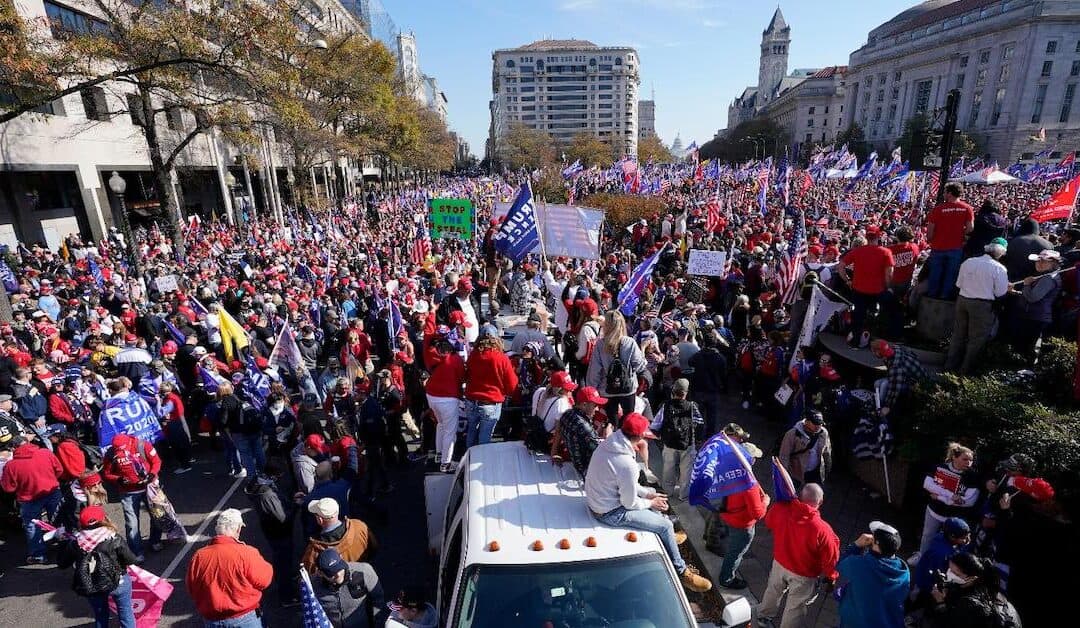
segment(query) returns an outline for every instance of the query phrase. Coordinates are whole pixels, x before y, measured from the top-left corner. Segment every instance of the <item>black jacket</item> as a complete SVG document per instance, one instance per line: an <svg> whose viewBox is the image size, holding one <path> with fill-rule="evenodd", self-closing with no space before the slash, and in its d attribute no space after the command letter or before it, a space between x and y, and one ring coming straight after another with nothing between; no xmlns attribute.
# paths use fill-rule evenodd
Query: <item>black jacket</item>
<svg viewBox="0 0 1080 628"><path fill-rule="evenodd" d="M690 375L690 389L693 394L712 394L727 391L727 359L715 348L709 347L700 351L690 358L688 362L693 371Z"/></svg>
<svg viewBox="0 0 1080 628"><path fill-rule="evenodd" d="M251 501L259 519L264 535L270 540L284 540L291 539L292 535L295 506L294 502L288 498L277 484L260 481L261 476L248 483L245 488L245 492Z"/></svg>
<svg viewBox="0 0 1080 628"><path fill-rule="evenodd" d="M450 316L452 312L462 310L456 294L448 294L440 303L436 311L436 323L439 325L445 325L450 326ZM479 324L482 325L487 322L486 314L482 308L480 294L476 289L470 295L469 299L471 302Z"/></svg>
<svg viewBox="0 0 1080 628"><path fill-rule="evenodd" d="M1008 621L999 623L997 617L1013 618L1013 626L1020 628L1020 620L1011 604L1002 597L993 601L985 595L971 590L958 588L949 590L945 603L933 606L929 613L931 628L997 628L1001 626L1011 626Z"/></svg>
<svg viewBox="0 0 1080 628"><path fill-rule="evenodd" d="M111 537L101 542L94 549L102 553L109 553L120 568L120 572L117 576L117 582L128 566L137 563L137 557L129 548L122 534L118 533ZM87 552L80 548L76 540L72 538L62 547L58 556L58 565L62 570L75 565ZM73 579L73 587L78 587ZM101 560L102 565L107 561ZM79 577L76 573L75 578Z"/></svg>

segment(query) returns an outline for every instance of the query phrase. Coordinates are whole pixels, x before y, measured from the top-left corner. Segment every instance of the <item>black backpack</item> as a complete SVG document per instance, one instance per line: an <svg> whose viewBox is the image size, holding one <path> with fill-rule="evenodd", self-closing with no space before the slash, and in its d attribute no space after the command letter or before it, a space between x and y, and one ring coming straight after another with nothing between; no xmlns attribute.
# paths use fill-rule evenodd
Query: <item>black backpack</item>
<svg viewBox="0 0 1080 628"><path fill-rule="evenodd" d="M628 395L634 392L637 383L634 374L631 370L629 360L624 361L621 356L622 352L623 342L620 342L619 348L607 368L605 387L606 392L609 396L613 395L617 396Z"/></svg>
<svg viewBox="0 0 1080 628"><path fill-rule="evenodd" d="M102 542L91 551L82 553L80 557L76 562L73 580L73 588L76 594L84 597L111 592L117 587L123 574L123 570L117 561L114 552L105 551L102 546L115 542L111 540Z"/></svg>
<svg viewBox="0 0 1080 628"><path fill-rule="evenodd" d="M97 472L101 470L104 460L104 456L100 447L76 441L80 450L83 454L87 473Z"/></svg>
<svg viewBox="0 0 1080 628"><path fill-rule="evenodd" d="M578 336L576 333L568 331L563 336L563 342L564 354L568 360L573 360L579 347Z"/></svg>
<svg viewBox="0 0 1080 628"><path fill-rule="evenodd" d="M685 401L685 409L677 409L674 402L665 403L663 407L664 417L660 435L664 446L678 450L685 450L693 444L694 429L693 418L693 402Z"/></svg>
<svg viewBox="0 0 1080 628"><path fill-rule="evenodd" d="M529 415L525 420L524 430L525 434L524 443L527 449L536 453L546 454L550 452L550 434L545 427L545 422L546 416ZM545 415L551 413L554 408L557 404L555 399L543 399L548 402L547 409Z"/></svg>

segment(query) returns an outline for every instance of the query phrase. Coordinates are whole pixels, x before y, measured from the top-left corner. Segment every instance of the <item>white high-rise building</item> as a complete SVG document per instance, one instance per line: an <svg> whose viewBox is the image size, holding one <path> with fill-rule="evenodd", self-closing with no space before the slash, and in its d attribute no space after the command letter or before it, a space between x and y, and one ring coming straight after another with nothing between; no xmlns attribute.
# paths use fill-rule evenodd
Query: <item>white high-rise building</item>
<svg viewBox="0 0 1080 628"><path fill-rule="evenodd" d="M588 132L613 145L621 154L636 154L639 128L638 113L639 60L636 51L629 47L602 47L585 40L548 40L534 42L518 48L493 51L491 122L488 145L489 157L499 157L507 133L513 124L518 123L551 134L558 144L567 144L577 133Z"/></svg>

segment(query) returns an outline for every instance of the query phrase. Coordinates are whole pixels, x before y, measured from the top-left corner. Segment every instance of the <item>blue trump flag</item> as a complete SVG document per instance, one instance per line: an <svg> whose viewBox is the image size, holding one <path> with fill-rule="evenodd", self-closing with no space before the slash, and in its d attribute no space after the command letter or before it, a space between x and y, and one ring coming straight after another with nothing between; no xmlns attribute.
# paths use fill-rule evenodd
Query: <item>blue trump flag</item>
<svg viewBox="0 0 1080 628"><path fill-rule="evenodd" d="M147 401L137 393L133 391L106 400L99 422L99 441L103 447L109 447L116 434L129 434L152 445L162 438L162 431L157 418Z"/></svg>
<svg viewBox="0 0 1080 628"><path fill-rule="evenodd" d="M93 258L88 258L88 267L97 288L101 289L105 281L100 267Z"/></svg>
<svg viewBox="0 0 1080 628"><path fill-rule="evenodd" d="M242 384L242 389L249 403L257 410L261 412L265 409L268 397L270 393L270 379L257 366L254 359L250 356L245 356L245 377Z"/></svg>
<svg viewBox="0 0 1080 628"><path fill-rule="evenodd" d="M6 290L10 293L18 292L19 288L19 283L13 272L7 263L6 260L0 259L0 278Z"/></svg>
<svg viewBox="0 0 1080 628"><path fill-rule="evenodd" d="M522 184L519 192L513 204L508 211L505 220L494 237L495 248L501 254L511 259L515 262L520 262L539 245L540 240L535 209L532 192L528 182Z"/></svg>
<svg viewBox="0 0 1080 628"><path fill-rule="evenodd" d="M772 473L774 485L774 500L778 502L792 501L798 499L798 495L796 491L792 480L788 472L779 461L775 455L772 459Z"/></svg>
<svg viewBox="0 0 1080 628"><path fill-rule="evenodd" d="M691 476L688 496L690 505L705 507L710 510L717 510L715 502L720 499L750 489L758 484L750 467L748 451L731 441L727 435L722 432L708 440L697 455Z"/></svg>
<svg viewBox="0 0 1080 628"><path fill-rule="evenodd" d="M618 295L619 310L626 316L633 316L635 311L640 294L651 276L660 256L668 246L666 245L651 256L640 263L634 270L627 282L620 291Z"/></svg>

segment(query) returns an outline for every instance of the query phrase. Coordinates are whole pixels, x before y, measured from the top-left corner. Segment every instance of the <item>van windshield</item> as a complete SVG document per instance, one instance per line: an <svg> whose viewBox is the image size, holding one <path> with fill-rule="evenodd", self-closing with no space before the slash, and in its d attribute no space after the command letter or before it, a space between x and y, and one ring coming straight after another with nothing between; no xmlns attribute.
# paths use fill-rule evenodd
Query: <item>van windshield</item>
<svg viewBox="0 0 1080 628"><path fill-rule="evenodd" d="M695 624L684 608L681 590L658 553L593 561L524 565L473 565L466 574L463 597L454 626L461 628L500 626L542 627L548 625L582 628L628 625L637 628L692 628Z"/></svg>

